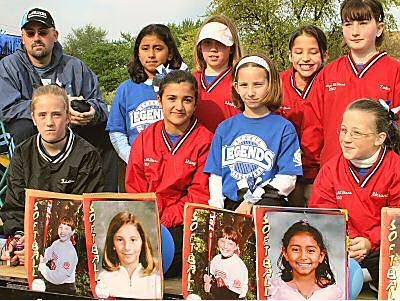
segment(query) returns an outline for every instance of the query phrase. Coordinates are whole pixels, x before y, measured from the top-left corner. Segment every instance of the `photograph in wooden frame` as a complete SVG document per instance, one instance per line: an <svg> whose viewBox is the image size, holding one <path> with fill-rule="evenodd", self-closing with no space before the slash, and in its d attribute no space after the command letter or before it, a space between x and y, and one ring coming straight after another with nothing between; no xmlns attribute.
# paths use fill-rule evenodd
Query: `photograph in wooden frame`
<svg viewBox="0 0 400 301"><path fill-rule="evenodd" d="M82 196L26 189L25 216L25 257L29 259L26 264L29 288L38 291L47 291L79 296L92 297L88 269L88 256L86 247L85 232L83 214Z"/></svg>
<svg viewBox="0 0 400 301"><path fill-rule="evenodd" d="M400 239L399 235L400 215L400 208L395 208L383 207L381 211L381 234L380 257L380 268L378 296L378 300L400 300Z"/></svg>
<svg viewBox="0 0 400 301"><path fill-rule="evenodd" d="M89 251L89 270L91 277L91 287L95 296L101 298L114 298L161 299L163 291L163 277L160 232L160 225L155 193L136 194L120 193L116 194L108 193L100 193L98 194L84 194L85 221L87 228L87 247ZM132 265L136 268L131 269Z"/></svg>
<svg viewBox="0 0 400 301"><path fill-rule="evenodd" d="M253 214L256 231L258 292L257 299L285 300L297 296L300 300L312 297L303 294L297 285L293 288L292 281L296 284L293 271L299 274L304 273L313 273L315 269L322 270L321 276L316 277L318 286L311 293L314 298L318 295L318 299L333 299L338 300L347 299L348 283L348 275L347 262L348 258L347 245L347 214L345 210L333 209L321 209L253 206ZM283 265L284 253L283 238L285 234L291 239L296 236L296 229L302 229L301 234L307 233L306 237L311 236L312 243L318 245L312 252L320 252L322 244L326 247L326 256L321 255L314 263L310 258L304 259L304 267L301 263L303 259L294 259L288 254L287 266ZM291 277L291 281L286 282L282 278L283 272ZM329 279L322 289L318 283L327 281L323 279ZM296 252L300 252L302 245L296 245ZM308 227L299 227L299 224L306 224ZM296 260L293 264L291 260Z"/></svg>
<svg viewBox="0 0 400 301"><path fill-rule="evenodd" d="M255 240L254 229L251 216L237 213L204 205L189 203L185 205L184 220L184 238L183 257L182 290L183 298L212 299L237 299L241 298L256 299L255 256ZM228 247L223 247L221 243L229 244L220 238L229 240L234 249L233 254ZM207 288L205 283L209 283L209 287Z"/></svg>

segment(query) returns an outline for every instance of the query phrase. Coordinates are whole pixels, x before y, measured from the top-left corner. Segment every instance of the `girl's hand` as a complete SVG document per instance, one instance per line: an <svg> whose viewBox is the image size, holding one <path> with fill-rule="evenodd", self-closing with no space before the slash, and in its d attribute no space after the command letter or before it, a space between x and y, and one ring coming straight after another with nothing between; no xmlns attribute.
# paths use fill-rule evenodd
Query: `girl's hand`
<svg viewBox="0 0 400 301"><path fill-rule="evenodd" d="M209 275L205 274L204 277L204 291L208 293L210 292L211 288L211 277Z"/></svg>
<svg viewBox="0 0 400 301"><path fill-rule="evenodd" d="M369 253L371 250L371 243L367 238L363 237L356 237L351 239L350 240L350 247L349 249L350 253L350 257L355 259L356 261L361 262L362 262Z"/></svg>
<svg viewBox="0 0 400 301"><path fill-rule="evenodd" d="M250 216L253 205L252 203L246 201L242 201L239 206L235 211L235 212L240 213L249 214Z"/></svg>
<svg viewBox="0 0 400 301"><path fill-rule="evenodd" d="M18 264L20 265L24 265L25 263L25 255L24 257L25 253L24 250L19 250L21 251L16 251L14 252L18 259Z"/></svg>

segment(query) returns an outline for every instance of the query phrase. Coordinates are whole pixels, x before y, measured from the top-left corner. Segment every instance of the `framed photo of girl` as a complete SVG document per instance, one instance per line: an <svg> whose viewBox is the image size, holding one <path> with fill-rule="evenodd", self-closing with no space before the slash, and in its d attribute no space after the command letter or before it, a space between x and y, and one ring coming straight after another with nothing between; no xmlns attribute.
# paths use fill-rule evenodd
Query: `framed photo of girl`
<svg viewBox="0 0 400 301"><path fill-rule="evenodd" d="M399 235L400 217L400 208L395 208L383 207L381 211L381 235L380 258L380 269L379 267L380 274L379 278L380 280L378 294L378 300L400 300L400 239Z"/></svg>
<svg viewBox="0 0 400 301"><path fill-rule="evenodd" d="M254 259L256 255L254 226L250 215L240 214L231 211L199 204L186 203L184 214L183 270L182 275L182 291L184 299L227 299L231 300L238 299L256 299L256 265Z"/></svg>
<svg viewBox="0 0 400 301"><path fill-rule="evenodd" d="M163 275L161 249L160 226L156 196L152 193L135 194L121 193L83 194L85 218L87 250L89 250L88 259L92 290L95 297L102 298L156 299L161 299L163 291Z"/></svg>
<svg viewBox="0 0 400 301"><path fill-rule="evenodd" d="M82 196L27 189L26 193L24 229L25 249L26 264L28 277L29 288L33 290L59 293L82 296L92 297L88 272L88 257L85 238L85 227L83 219L83 211Z"/></svg>
<svg viewBox="0 0 400 301"><path fill-rule="evenodd" d="M340 300L347 299L348 284L347 265L348 252L346 243L347 239L347 212L337 209L315 209L301 208L253 206L253 214L256 232L257 256L257 272L258 284L257 299L285 300L290 299L304 300L311 298L322 300Z"/></svg>

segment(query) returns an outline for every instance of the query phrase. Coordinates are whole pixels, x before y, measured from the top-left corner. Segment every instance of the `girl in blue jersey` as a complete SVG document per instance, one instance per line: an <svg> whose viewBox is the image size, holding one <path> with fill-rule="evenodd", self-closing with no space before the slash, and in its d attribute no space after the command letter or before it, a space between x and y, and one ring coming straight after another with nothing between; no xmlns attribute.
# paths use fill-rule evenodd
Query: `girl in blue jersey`
<svg viewBox="0 0 400 301"><path fill-rule="evenodd" d="M160 24L150 24L141 30L135 42L133 55L128 65L128 69L131 79L125 81L118 88L111 109L106 129L109 131L111 141L119 156L127 163L129 158L130 150L132 143L140 132L153 123L163 118L162 111L158 103L156 92L157 88L153 87L153 81L158 73L165 73L172 69L188 68L183 61L171 32L167 26Z"/></svg>
<svg viewBox="0 0 400 301"><path fill-rule="evenodd" d="M211 174L210 179L210 205L249 214L253 204L258 202L270 205L284 205L281 198L287 195L294 189L297 175L302 175L301 157L298 139L295 128L290 121L274 113L280 106L282 99L282 89L279 74L273 62L264 56L245 56L234 66L232 96L236 106L241 108L244 112L222 122L217 128L206 164L205 171ZM244 197L240 194L245 190Z"/></svg>

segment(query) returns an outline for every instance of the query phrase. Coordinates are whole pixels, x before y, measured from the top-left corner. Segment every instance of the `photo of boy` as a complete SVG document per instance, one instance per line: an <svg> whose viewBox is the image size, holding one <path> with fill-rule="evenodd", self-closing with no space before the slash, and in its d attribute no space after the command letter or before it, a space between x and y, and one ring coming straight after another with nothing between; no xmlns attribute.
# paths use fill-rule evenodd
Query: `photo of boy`
<svg viewBox="0 0 400 301"><path fill-rule="evenodd" d="M74 246L74 240L73 236L75 232L75 226L71 217L62 217L59 223L58 232L59 239L55 240L45 251L43 255L40 256L39 270L46 281L46 291L55 292L61 292L69 294L75 294L76 290L75 279L76 267L78 263L78 258L76 250Z"/></svg>
<svg viewBox="0 0 400 301"><path fill-rule="evenodd" d="M224 300L242 299L246 296L248 289L248 270L244 262L238 255L239 251L238 242L238 233L232 226L225 226L222 231L222 235L217 242L220 253L213 258L210 263L210 274L204 274L204 290L212 295L213 299Z"/></svg>

